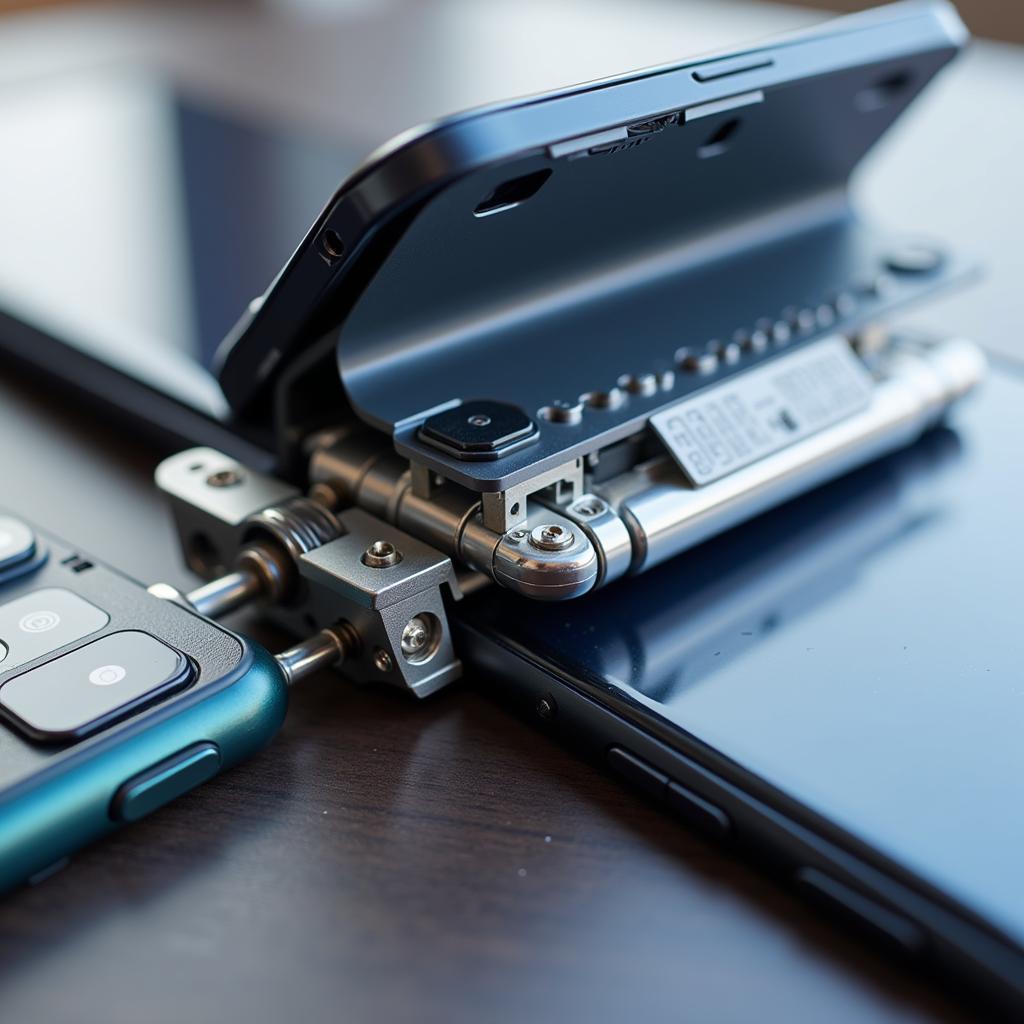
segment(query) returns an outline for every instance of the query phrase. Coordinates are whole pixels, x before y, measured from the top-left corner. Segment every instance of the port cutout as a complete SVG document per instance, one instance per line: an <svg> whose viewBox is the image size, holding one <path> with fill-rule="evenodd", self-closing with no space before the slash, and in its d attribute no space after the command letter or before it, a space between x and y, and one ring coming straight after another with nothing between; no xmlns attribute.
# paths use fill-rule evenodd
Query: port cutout
<svg viewBox="0 0 1024 1024"><path fill-rule="evenodd" d="M871 86L860 91L855 95L854 102L856 108L861 112L868 113L884 108L897 100L909 87L913 79L909 71L902 70L885 76Z"/></svg>
<svg viewBox="0 0 1024 1024"><path fill-rule="evenodd" d="M473 212L475 217L484 217L510 210L536 195L552 174L550 167L509 180L500 184L479 203Z"/></svg>
<svg viewBox="0 0 1024 1024"><path fill-rule="evenodd" d="M732 118L719 125L716 129L697 150L697 155L701 160L721 155L728 149L741 123L739 118Z"/></svg>
<svg viewBox="0 0 1024 1024"><path fill-rule="evenodd" d="M320 239L321 257L330 265L344 258L345 252L345 245L339 233L330 227L322 232Z"/></svg>

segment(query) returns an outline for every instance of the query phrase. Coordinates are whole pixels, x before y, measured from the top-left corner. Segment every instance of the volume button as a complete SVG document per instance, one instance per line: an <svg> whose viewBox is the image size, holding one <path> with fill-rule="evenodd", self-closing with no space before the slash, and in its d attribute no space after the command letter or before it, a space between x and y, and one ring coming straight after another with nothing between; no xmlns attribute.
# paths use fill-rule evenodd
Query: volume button
<svg viewBox="0 0 1024 1024"><path fill-rule="evenodd" d="M816 868L805 867L798 870L795 875L796 882L810 897L883 938L905 952L915 954L920 952L925 944L925 936L921 929L910 920L867 897Z"/></svg>
<svg viewBox="0 0 1024 1024"><path fill-rule="evenodd" d="M643 790L656 799L662 799L669 780L668 776L631 752L619 746L613 746L607 752L607 763L627 781Z"/></svg>
<svg viewBox="0 0 1024 1024"><path fill-rule="evenodd" d="M723 810L676 781L670 781L667 788L667 803L687 824L716 838L723 839L727 838L733 830L731 820Z"/></svg>
<svg viewBox="0 0 1024 1024"><path fill-rule="evenodd" d="M141 818L213 777L220 769L221 760L219 748L211 742L204 742L180 751L124 783L114 796L110 808L110 817L116 821L133 822Z"/></svg>

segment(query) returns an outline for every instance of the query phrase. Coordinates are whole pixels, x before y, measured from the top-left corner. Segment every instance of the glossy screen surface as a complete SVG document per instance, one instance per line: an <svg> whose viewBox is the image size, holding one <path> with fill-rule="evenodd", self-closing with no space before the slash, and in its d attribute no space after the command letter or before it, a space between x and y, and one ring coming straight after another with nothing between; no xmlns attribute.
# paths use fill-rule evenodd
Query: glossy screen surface
<svg viewBox="0 0 1024 1024"><path fill-rule="evenodd" d="M955 417L955 429L935 430L912 449L836 482L643 575L576 602L546 607L489 596L469 613L540 659L592 684L611 686L614 700L635 702L876 848L1024 942L1024 813L1024 543L1021 538L1024 467L1024 377L994 372L982 392Z"/></svg>
<svg viewBox="0 0 1024 1024"><path fill-rule="evenodd" d="M367 150L365 143L347 147L274 130L216 109L144 71L111 70L55 77L6 89L0 97L4 153L0 176L0 221L4 226L4 243L0 248L0 310L210 415L223 416L227 405L209 369L214 350L254 297L262 294L297 245L327 197Z"/></svg>

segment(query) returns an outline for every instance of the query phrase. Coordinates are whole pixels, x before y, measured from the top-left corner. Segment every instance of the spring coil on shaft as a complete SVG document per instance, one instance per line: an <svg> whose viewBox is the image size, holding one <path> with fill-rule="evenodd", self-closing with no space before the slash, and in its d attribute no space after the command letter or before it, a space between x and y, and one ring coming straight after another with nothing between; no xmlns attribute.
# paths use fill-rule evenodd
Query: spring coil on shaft
<svg viewBox="0 0 1024 1024"><path fill-rule="evenodd" d="M342 529L336 517L322 505L303 497L298 497L276 506L270 506L250 516L246 523L242 546L235 559L233 571L208 583L187 595L187 599L197 611L210 617L218 617L260 598L276 602L290 602L301 596L297 563L301 556L340 536Z"/></svg>
<svg viewBox="0 0 1024 1024"><path fill-rule="evenodd" d="M298 497L282 504L266 508L254 514L247 519L246 541L254 540L259 533L268 534L282 545L294 560L341 535L341 528L335 516L321 504L304 497Z"/></svg>

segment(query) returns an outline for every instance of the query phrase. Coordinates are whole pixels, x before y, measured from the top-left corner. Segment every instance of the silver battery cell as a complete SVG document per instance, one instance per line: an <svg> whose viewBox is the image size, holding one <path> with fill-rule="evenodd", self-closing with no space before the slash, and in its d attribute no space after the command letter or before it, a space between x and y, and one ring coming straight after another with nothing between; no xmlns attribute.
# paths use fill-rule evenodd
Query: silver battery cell
<svg viewBox="0 0 1024 1024"><path fill-rule="evenodd" d="M943 416L953 402L974 387L984 375L985 359L978 346L964 340L950 340L928 345L906 344L888 351L869 399L846 417L700 486L694 486L673 454L658 458L593 490L621 517L630 535L632 546L631 574L641 572L733 526L849 470L908 445Z"/></svg>
<svg viewBox="0 0 1024 1024"><path fill-rule="evenodd" d="M732 526L844 472L911 443L981 379L986 364L980 350L969 341L897 342L871 357L871 372L846 339L837 336L820 340L701 391L656 414L649 428L664 444L666 454L590 488L589 492L564 505L551 489L538 491L526 503L527 522L503 534L489 529L482 519L479 495L449 483L435 483L419 494L406 464L378 438L363 446L348 440L314 450L310 463L310 479L328 484L347 501L373 512L500 584L533 599L556 600L574 597L631 573L643 571ZM532 534L538 526L561 529L559 544Z"/></svg>

